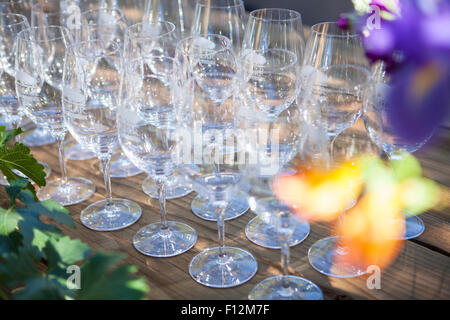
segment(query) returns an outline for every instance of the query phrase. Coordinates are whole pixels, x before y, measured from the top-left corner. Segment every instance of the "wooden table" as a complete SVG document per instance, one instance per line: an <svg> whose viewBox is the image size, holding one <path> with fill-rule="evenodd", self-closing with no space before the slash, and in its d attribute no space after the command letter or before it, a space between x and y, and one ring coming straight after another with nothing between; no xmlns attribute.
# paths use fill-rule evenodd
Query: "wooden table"
<svg viewBox="0 0 450 320"><path fill-rule="evenodd" d="M167 208L169 218L189 224L198 231L198 241L193 249L179 256L170 258L151 258L137 252L130 241L138 229L160 219L158 200L151 199L142 192L141 184L146 174L124 179L112 179L113 194L117 197L132 199L141 205L143 214L139 221L127 229L114 232L94 232L84 227L79 220L80 211L88 205L104 197L103 178L97 167L98 162L94 159L86 161L68 161L67 166L69 175L87 177L96 183L97 191L89 200L80 204L68 207L76 225L76 229L64 227L64 232L74 238L78 238L87 243L94 249L115 250L127 253L127 262L137 265L141 274L145 276L150 287L148 299L246 299L251 288L265 278L281 273L280 250L264 249L253 244L245 237L244 228L254 214L249 212L234 220L226 222L226 240L227 244L248 250L258 259L258 273L248 282L238 287L226 289L214 289L205 287L192 280L188 272L188 264L194 256L203 249L217 245L217 223L204 221L198 218L191 212L190 205L195 193L180 199L168 201ZM314 270L308 262L307 251L314 242L330 234L330 226L322 223L313 224L307 240L291 249L291 273L312 280L322 289L326 299L450 299L450 215L447 210L435 211L421 214L427 228L420 237L405 242L404 248L393 264L381 274L381 289L368 289L366 285L367 276L351 279L338 279L325 276ZM425 175L446 186L450 186L450 126L444 126L435 139L417 154L424 168ZM33 147L32 151L36 158L46 161L54 169L51 178L59 177L56 144L40 147ZM6 194L2 188L0 199L6 199Z"/></svg>

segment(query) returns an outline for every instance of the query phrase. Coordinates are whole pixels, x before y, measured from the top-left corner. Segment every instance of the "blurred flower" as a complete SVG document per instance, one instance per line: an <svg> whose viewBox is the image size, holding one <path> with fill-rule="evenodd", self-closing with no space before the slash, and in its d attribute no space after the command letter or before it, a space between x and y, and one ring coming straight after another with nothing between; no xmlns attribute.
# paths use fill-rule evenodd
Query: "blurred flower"
<svg viewBox="0 0 450 320"><path fill-rule="evenodd" d="M280 176L274 179L274 183L273 188L276 195L280 200L292 207L296 214L305 220L312 221L331 221L335 219L344 211L354 204L360 193L362 188L362 181L361 172L359 166L352 162L348 162L339 167L328 170L318 168L310 169L299 169L297 175L285 176Z"/></svg>
<svg viewBox="0 0 450 320"><path fill-rule="evenodd" d="M425 1L415 0L392 1L384 0L373 0L371 1L354 1L356 11L360 16L359 23L349 24L362 33L363 41L367 56L372 63L383 61L386 69L391 75L391 90L388 100L392 106L387 114L395 134L404 142L414 144L421 143L429 139L439 125L448 115L450 108L450 1L446 0ZM380 28L368 29L365 22L372 13L370 7L374 5L379 6L381 14Z"/></svg>
<svg viewBox="0 0 450 320"><path fill-rule="evenodd" d="M441 193L437 184L430 180L422 177L422 172L420 164L410 153L400 152L388 163L384 163L381 159L371 156L362 156L349 162L344 163L331 170L324 170L316 167L311 169L299 168L297 175L285 176L280 176L274 179L273 189L277 197L292 208L294 213L302 219L310 221L334 221L341 213L345 212L345 218L339 220L337 231L341 241L339 245L344 246L348 254L339 256L340 262L348 262L365 268L370 265L376 265L382 268L387 266L395 258L402 246L402 242L394 239L400 239L405 230L405 213L412 215L421 213L439 204Z"/></svg>
<svg viewBox="0 0 450 320"><path fill-rule="evenodd" d="M401 203L395 189L395 186L391 185L368 193L363 196L356 206L351 209L347 212L344 220L338 226L338 234L340 237L340 245L346 248L347 255L337 255L338 262L347 262L365 269L370 265L376 265L381 268L386 267L398 254L402 246L402 242L394 239L400 239L404 233L405 227L405 221L401 212Z"/></svg>

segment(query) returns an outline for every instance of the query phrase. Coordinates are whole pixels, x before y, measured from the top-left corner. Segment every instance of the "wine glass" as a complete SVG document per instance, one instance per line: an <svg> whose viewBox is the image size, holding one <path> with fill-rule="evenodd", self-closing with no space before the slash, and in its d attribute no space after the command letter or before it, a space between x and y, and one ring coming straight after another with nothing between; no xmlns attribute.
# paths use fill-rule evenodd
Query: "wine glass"
<svg viewBox="0 0 450 320"><path fill-rule="evenodd" d="M304 229L301 225L306 223L301 221L293 214L288 206L277 199L272 190L273 179L276 179L277 173L273 176L262 170L258 164L249 164L241 166L241 173L243 177L241 181L246 192L251 209L267 224L272 226L278 238L278 248L281 248L282 257L281 260L283 275L273 276L266 279L256 285L249 294L248 298L251 300L320 300L324 298L321 289L316 285L310 281L301 277L289 275L289 267L291 239L297 228ZM309 234L309 226L306 222L307 230L308 231L302 240Z"/></svg>
<svg viewBox="0 0 450 320"><path fill-rule="evenodd" d="M166 21L149 21L136 24L127 28L126 33L124 54L127 59L134 59L143 56L159 54L165 55L173 57L175 53L175 46L180 37L176 27L172 22ZM173 199L182 197L192 192L192 186L175 170L166 181L166 199ZM158 186L152 177L148 176L142 183L142 189L148 195L153 198L159 198Z"/></svg>
<svg viewBox="0 0 450 320"><path fill-rule="evenodd" d="M124 12L116 7L111 6L107 7L101 6L101 7L82 12L80 19L81 23L81 27L79 30L78 39L83 40L87 40L98 39L109 42L113 41L117 43L121 46L121 51L124 48L125 34L127 26L127 21ZM110 165L110 176L114 178L123 178L133 176L142 173L142 171L135 167L125 155L120 148L119 148L112 157ZM102 171L101 162L99 164L101 172Z"/></svg>
<svg viewBox="0 0 450 320"><path fill-rule="evenodd" d="M366 270L360 266L349 263L349 259L345 259L345 255L349 254L349 249L341 244L338 236L330 236L319 240L312 245L308 252L308 258L310 263L317 271L328 276L340 278L350 278L360 276L366 273ZM333 145L332 164L326 161L322 170L338 169L343 163L347 164L360 156L367 155L380 157L380 146L372 142L360 118L353 126L340 133L333 141ZM350 209L357 203L357 194L354 199L350 199L346 207L346 211ZM345 212L341 212L338 219L338 224L342 224L345 219ZM355 180L349 180L350 184L359 184L362 182ZM354 188L350 185L349 188Z"/></svg>
<svg viewBox="0 0 450 320"><path fill-rule="evenodd" d="M191 35L212 34L217 34L222 35L231 40L232 47L236 56L240 55L241 48L246 22L246 15L243 0L197 0L196 2L192 25L191 28Z"/></svg>
<svg viewBox="0 0 450 320"><path fill-rule="evenodd" d="M81 211L80 220L88 228L99 231L109 231L123 229L135 223L141 217L141 209L138 204L130 200L112 197L111 183L109 174L110 162L113 152L119 145L116 119L117 109L120 105L122 56L121 47L118 43L109 39L103 40L98 39L78 42L69 48L66 55L64 67L63 105L64 120L72 136L83 146L96 153L102 165L106 194L106 198L90 205Z"/></svg>
<svg viewBox="0 0 450 320"><path fill-rule="evenodd" d="M296 173L291 169L283 167L296 156L299 150L300 144L302 124L300 120L300 113L296 105L292 104L289 108L282 112L275 120L254 105L248 105L244 103L239 103L239 108L236 112L236 120L238 127L242 133L242 138L243 147L249 155L248 162L253 165L258 162L260 171L265 170L266 180L268 183L270 177L278 173L285 175ZM245 233L248 239L255 244L267 248L276 249L280 249L281 247L277 231L272 224L266 222L256 211L252 209L252 203L250 203L250 207L257 216L248 223L245 229ZM310 229L309 223L305 221L296 225L289 239L289 245L294 246L303 241L309 233ZM270 191L271 185L267 183L266 189Z"/></svg>
<svg viewBox="0 0 450 320"><path fill-rule="evenodd" d="M41 27L34 27L20 31L17 37L17 44L15 52L15 68L16 72L15 83L19 104L23 106L25 113L34 123L38 123L51 132L58 144L60 168L62 177L47 183L45 187L39 189L37 195L40 200L52 199L64 205L69 205L79 203L89 198L95 192L95 186L89 179L78 177L67 177L65 164L63 143L67 129L63 120L61 101L62 80L64 56L67 48L71 42L71 38L67 28L59 26L43 26Z"/></svg>
<svg viewBox="0 0 450 320"><path fill-rule="evenodd" d="M215 35L206 34L202 35L192 36L184 39L178 43L177 47L178 53L178 57L187 60L190 54L194 51L200 52L209 48L214 48L218 46L222 48L218 55L227 54L232 50L230 41L225 37L219 37ZM217 212L213 203L208 198L206 194L198 192L198 194L191 203L191 209L196 216L204 220L213 221L217 221ZM237 218L245 213L248 209L248 204L243 193L237 191L234 195L229 198L225 212L225 221ZM197 91L193 94L189 93L183 98L191 97L191 104L207 110L217 105L221 105L220 96L218 101L209 98L200 90L200 86L193 88ZM196 83L206 85L209 83L207 77L203 80L197 78ZM225 96L230 95L233 87L224 88ZM217 81L210 81L211 85L215 84L220 86L219 82L221 76L219 73ZM228 107L227 104L222 104L221 108ZM207 85L204 90L211 91ZM212 119L207 121L213 122L217 119Z"/></svg>
<svg viewBox="0 0 450 320"><path fill-rule="evenodd" d="M194 36L177 43L176 57L181 67L178 94L179 99L177 112L178 126L177 142L179 170L191 181L195 190L209 200L215 210L219 237L219 247L209 248L196 255L192 260L189 267L190 274L195 281L209 287L224 288L236 286L246 282L253 277L257 270L257 260L247 251L225 245L225 210L233 194L233 190L240 180L238 151L234 143L237 139L237 131L234 125L234 113L235 105L233 99L236 88L236 79L238 75L238 65L229 39L220 35L207 34Z"/></svg>
<svg viewBox="0 0 450 320"><path fill-rule="evenodd" d="M408 142L396 135L388 116L389 110L396 107L387 97L391 92L392 88L389 77L381 77L375 77L376 79L372 85L368 95L367 102L364 107L363 114L364 123L371 137L375 143L380 145L382 149L390 159L394 159L400 156L402 151L413 153L422 147L428 140L431 136L424 140L416 143ZM418 237L424 232L425 228L423 220L416 215L408 216L406 212L405 217L405 233L400 240L406 240Z"/></svg>
<svg viewBox="0 0 450 320"><path fill-rule="evenodd" d="M47 0L43 0L35 3L31 8L31 27L46 27L52 25L68 27L73 39L76 32L75 28L78 28L69 17L76 12L69 6L75 4L75 2L70 3L59 1ZM24 139L24 143L28 143L28 145L43 145L53 142L48 137L47 131L38 124L36 129ZM82 160L94 158L96 156L89 151L83 149L77 144L69 144L71 145L70 149L65 147L65 158L69 160ZM76 153L76 157L72 156Z"/></svg>
<svg viewBox="0 0 450 320"><path fill-rule="evenodd" d="M175 145L176 123L176 101L174 91L176 87L178 65L173 57L160 55L154 56L144 56L128 62L125 73L125 98L118 115L118 123L121 145L126 154L133 163L152 177L158 186L161 221L141 228L133 237L133 245L140 252L146 255L156 257L172 257L185 252L194 246L197 240L197 233L193 228L183 223L167 220L165 188L166 182L175 168L174 156L176 151Z"/></svg>
<svg viewBox="0 0 450 320"><path fill-rule="evenodd" d="M305 43L301 15L296 11L287 9L267 8L250 11L247 25L245 29L240 61L243 75L243 90L245 98L244 103L250 107L265 112L268 117L265 125L269 124L268 138L271 136L271 128L280 128L284 120L293 120L291 111L286 113L285 110L296 108L296 96L300 88L301 72L300 66L302 62ZM267 248L280 248L278 236L271 225L267 225L257 216L249 222L246 228L246 235L254 243ZM266 156L270 155L270 143L267 143L267 148ZM301 234L298 238L294 235L291 239L302 239ZM283 171L284 175L291 169L286 168ZM279 117L283 112L287 117ZM300 135L300 127L295 134ZM286 165L287 161L278 164ZM297 242L293 241L293 245Z"/></svg>
<svg viewBox="0 0 450 320"><path fill-rule="evenodd" d="M280 49L289 51L296 55L298 64L302 64L305 44L301 14L297 11L286 9L268 8L254 10L250 12L244 35L242 46L242 51L241 55L247 54L249 51L256 50Z"/></svg>
<svg viewBox="0 0 450 320"><path fill-rule="evenodd" d="M193 15L193 6L190 0L147 0L145 3L144 14L142 22L147 23L155 23L159 21L167 21L173 23L181 37L181 39L190 35L191 26Z"/></svg>
<svg viewBox="0 0 450 320"><path fill-rule="evenodd" d="M8 13L4 14L0 14L0 112L3 113L5 121L14 128L19 127L23 117L23 109L17 99L15 88L15 53L16 37L19 32L30 27L29 26L26 17L19 14Z"/></svg>
<svg viewBox="0 0 450 320"><path fill-rule="evenodd" d="M5 123L14 128L18 128L21 124L24 113L23 108L18 101L15 88L15 55L16 37L19 32L29 27L26 17L20 14L8 13L1 13L0 16L0 111L4 116ZM44 167L46 178L50 175L51 169L47 164L40 162ZM9 184L7 178L0 174L0 184L5 185ZM12 170L19 176L25 176L20 171ZM20 135L16 137L17 142L23 142ZM1 10L4 12L9 10Z"/></svg>

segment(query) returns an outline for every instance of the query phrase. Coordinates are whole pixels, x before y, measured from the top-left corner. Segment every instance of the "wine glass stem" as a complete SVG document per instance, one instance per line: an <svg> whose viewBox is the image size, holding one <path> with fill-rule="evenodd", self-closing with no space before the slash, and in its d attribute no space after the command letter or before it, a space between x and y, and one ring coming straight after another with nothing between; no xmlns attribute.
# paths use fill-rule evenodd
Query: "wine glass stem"
<svg viewBox="0 0 450 320"><path fill-rule="evenodd" d="M61 174L62 182L64 185L67 181L67 171L65 163L64 143L64 139L65 135L61 136L60 136L56 139L58 143L59 161L60 168Z"/></svg>
<svg viewBox="0 0 450 320"><path fill-rule="evenodd" d="M337 244L335 250L337 254L342 255L344 255L348 253L347 247L343 245L342 244L339 240ZM339 227L343 227L342 226L345 222L345 216L346 212L344 210L338 217L338 223Z"/></svg>
<svg viewBox="0 0 450 320"><path fill-rule="evenodd" d="M164 181L165 180L159 180L155 183L157 183L159 199L160 210L161 218L161 229L165 230L168 229L167 215L166 206L166 185Z"/></svg>
<svg viewBox="0 0 450 320"><path fill-rule="evenodd" d="M283 276L285 276L289 275L289 267L290 255L289 238L288 236L281 234L280 233L279 237L281 245L281 260ZM288 282L285 277L284 279L283 277L283 287L288 288L289 286Z"/></svg>
<svg viewBox="0 0 450 320"><path fill-rule="evenodd" d="M100 160L103 172L105 186L106 196L106 203L108 206L113 204L112 197L111 181L110 176L110 169L111 155L104 155L106 156L102 156L98 159Z"/></svg>
<svg viewBox="0 0 450 320"><path fill-rule="evenodd" d="M226 203L222 202L217 202L214 204L216 209L217 215L218 234L219 246L219 253L220 257L224 257L225 255L224 246L225 248L225 215Z"/></svg>

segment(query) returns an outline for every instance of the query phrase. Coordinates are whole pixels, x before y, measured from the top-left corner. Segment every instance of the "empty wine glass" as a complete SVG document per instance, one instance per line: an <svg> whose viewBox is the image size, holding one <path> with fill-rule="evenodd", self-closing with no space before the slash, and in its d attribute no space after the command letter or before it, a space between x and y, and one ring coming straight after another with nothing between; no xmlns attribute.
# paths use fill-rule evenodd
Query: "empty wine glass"
<svg viewBox="0 0 450 320"><path fill-rule="evenodd" d="M242 55L248 54L249 51L256 50L279 49L285 50L293 53L297 58L297 63L301 65L303 58L305 43L301 16L299 12L287 9L268 8L254 10L250 12L244 35L242 46Z"/></svg>
<svg viewBox="0 0 450 320"><path fill-rule="evenodd" d="M210 126L213 128L225 128L226 124L220 123L220 119L214 118L217 116L213 111L214 108L222 108L229 118L230 116L230 103L222 103L230 97L235 85L234 80L231 84L227 74L231 70L224 59L223 65L213 66L207 64L208 60L207 54L208 50L218 50L217 54L215 58L219 60L222 55L226 59L232 50L230 40L224 36L204 34L186 38L179 42L177 46L177 52L178 58L190 61L189 59L203 59L204 63L198 64L204 68L204 73L196 72L199 76L190 78L189 83L196 84L193 88L194 93L189 92L185 94L184 99L191 99L184 104L187 106L192 106L202 112L205 110L205 115L195 114L199 118L205 117L205 127ZM217 221L217 210L205 193L198 192L198 194L193 200L191 204L191 208L194 214L200 218L209 221ZM237 218L243 214L248 210L248 204L246 200L245 195L237 191L229 198L225 212L225 221ZM188 110L185 112L192 112Z"/></svg>
<svg viewBox="0 0 450 320"><path fill-rule="evenodd" d="M305 43L301 15L296 11L287 9L267 8L250 12L244 35L240 60L243 76L242 91L245 98L243 103L253 110L255 116L255 109L265 113L264 127L268 128L267 137L272 137L271 129L279 130L283 125L283 121L287 120L291 124L301 125L294 119L292 110L296 108L296 97L300 88L300 66L302 62ZM265 223L257 216L249 222L246 228L246 235L254 243L261 246L271 248L280 248L278 236L272 226ZM277 156L272 151L270 140L268 140L264 157ZM301 235L291 237L292 245L296 244L295 239L302 239ZM287 164L281 158L275 161L282 166ZM293 135L300 136L300 126ZM291 170L283 169L284 174Z"/></svg>
<svg viewBox="0 0 450 320"><path fill-rule="evenodd" d="M173 57L175 53L175 48L176 44L179 39L179 34L176 27L172 22L166 21L148 21L143 23L139 23L129 27L126 31L124 55L128 59L134 59L143 56L152 55L165 55ZM180 174L176 169L166 180L166 199L173 199L182 197L192 192L192 186ZM157 183L149 176L142 182L142 188L145 193L151 197L158 198L159 195Z"/></svg>
<svg viewBox="0 0 450 320"><path fill-rule="evenodd" d="M174 58L162 55L156 56L146 56L132 60L126 67L125 76L125 98L118 115L118 124L122 148L134 164L152 177L158 186L161 221L145 226L138 231L133 238L133 244L138 251L146 255L156 257L168 257L175 256L187 251L194 246L197 240L197 234L195 230L184 223L167 220L165 187L166 183L176 166L174 159L176 150L175 146L176 122L176 103L175 94L178 69L178 65Z"/></svg>
<svg viewBox="0 0 450 320"><path fill-rule="evenodd" d="M88 228L99 231L110 231L125 228L136 222L141 217L141 207L136 203L128 199L113 198L109 171L111 156L119 144L116 120L117 109L120 105L122 56L120 45L114 41L107 40L96 40L82 41L71 46L67 52L64 67L63 105L64 113L64 120L72 136L83 146L96 153L102 165L106 194L106 199L93 203L81 211L80 220Z"/></svg>
<svg viewBox="0 0 450 320"><path fill-rule="evenodd" d="M179 169L192 183L195 190L209 200L215 210L219 237L219 247L209 248L196 255L192 260L189 267L190 274L194 280L203 285L211 287L224 288L236 286L246 282L253 277L257 270L257 260L247 251L225 245L225 210L233 193L233 189L240 181L238 149L234 147L237 137L234 125L234 108L233 98L235 91L238 68L236 59L231 47L230 40L223 36L210 34L193 36L182 41L177 45L176 56L181 65L180 80L180 88L177 92L179 99L177 114L179 133L176 137L179 157Z"/></svg>
<svg viewBox="0 0 450 320"><path fill-rule="evenodd" d="M191 35L212 34L217 34L222 35L231 40L232 47L236 56L240 55L241 48L246 22L246 15L243 0L197 0L196 2L191 31Z"/></svg>
<svg viewBox="0 0 450 320"><path fill-rule="evenodd" d="M276 179L276 173L275 177L262 170L259 165L249 163L241 167L241 173L243 177L241 181L246 192L251 209L267 224L272 226L278 238L281 250L282 256L281 260L283 275L270 277L257 284L250 292L248 298L251 300L318 300L323 299L322 292L319 287L310 281L301 277L289 275L290 245L291 239L297 228L305 229L304 222L299 220L291 211L287 205L279 201L275 196L272 190L272 179ZM306 222L307 231L302 240L309 234L309 226Z"/></svg>
<svg viewBox="0 0 450 320"><path fill-rule="evenodd" d="M319 272L328 276L340 278L350 278L360 276L366 273L367 270L358 265L352 264L344 257L349 254L349 249L341 244L339 236L330 236L319 240L312 245L308 252L308 259L312 266ZM355 125L340 133L333 141L333 145L332 164L326 161L322 170L328 170L338 168L344 163L348 163L361 156L366 155L380 157L380 147L372 142L360 119ZM357 203L357 194L353 199L349 200L346 210L350 209ZM345 219L345 212L341 212L338 219L338 224L342 224ZM353 179L349 181L349 184L358 184L362 182ZM349 188L354 188L350 185Z"/></svg>
<svg viewBox="0 0 450 320"><path fill-rule="evenodd" d="M83 12L80 19L81 23L81 27L79 30L78 39L85 40L90 40L97 39L109 42L113 41L119 44L123 52L125 38L125 34L127 27L127 22L124 12L116 7L107 7L101 6L101 7ZM110 165L110 176L114 178L123 178L133 176L143 172L137 168L131 162L119 148L112 157ZM99 167L102 172L101 162L100 161Z"/></svg>
<svg viewBox="0 0 450 320"><path fill-rule="evenodd" d="M167 21L173 23L181 37L182 38L189 36L190 33L194 7L191 0L145 0L144 16L142 20L143 23L154 23L160 21Z"/></svg>
<svg viewBox="0 0 450 320"><path fill-rule="evenodd" d="M64 58L67 48L71 42L71 38L68 29L60 26L43 26L22 30L17 36L17 42L15 60L15 67L16 73L15 84L19 103L23 106L25 113L34 123L39 124L51 132L58 144L60 168L62 177L47 183L45 187L39 189L37 195L40 200L52 199L64 205L76 204L89 198L95 192L95 186L89 179L78 177L67 177L65 164L63 143L67 129L63 120L61 101L62 79Z"/></svg>
<svg viewBox="0 0 450 320"><path fill-rule="evenodd" d="M77 20L68 19L77 12L70 6L76 4L75 2L68 3L67 1L42 0L35 3L31 8L31 27L46 27L52 25L67 27L71 33L72 37L76 36L79 26L76 25ZM81 160L90 159L96 157L90 152L82 148L78 143L74 144L68 143L72 146L69 148L65 148L65 158L69 160ZM45 131L41 132L39 125L32 135L27 136L27 141L32 145L39 145L45 143L46 140Z"/></svg>
<svg viewBox="0 0 450 320"><path fill-rule="evenodd" d="M18 101L15 88L15 63L16 37L19 32L29 27L26 17L20 14L6 13L0 13L0 113L4 114L4 120L11 128L18 128L21 124L24 115L23 108ZM46 163L40 162L43 166L46 174L46 179L50 175L51 169ZM8 185L8 180L2 175L0 175L0 185ZM25 176L20 171L12 170L19 176ZM19 142L23 142L20 135L15 139ZM2 10L0 12L4 12L9 10ZM7 7L12 10L14 7Z"/></svg>
<svg viewBox="0 0 450 320"><path fill-rule="evenodd" d="M369 92L367 102L364 107L363 117L365 125L373 141L380 145L389 158L393 159L401 154L401 151L406 151L412 153L421 148L428 140L431 136L424 140L416 143L408 142L396 135L392 124L389 120L388 114L390 109L396 107L387 97L393 90L388 77L377 77L376 81L373 83ZM421 235L426 228L422 219L416 215L408 216L406 212L405 217L405 233L401 239L404 240L415 238Z"/></svg>
<svg viewBox="0 0 450 320"><path fill-rule="evenodd" d="M239 103L239 108L236 112L236 120L238 128L241 130L243 147L249 155L248 162L252 165L259 164L259 170L264 172L267 184L266 189L270 190L269 178L278 173L285 175L296 173L288 168L283 168L286 164L294 158L298 152L300 144L302 124L300 120L300 113L296 105L292 104L289 108L282 112L275 120L254 105L248 105L244 103ZM245 229L245 233L248 239L255 244L266 248L277 249L281 248L279 237L276 229L254 210L256 204L249 203L252 210L257 216L248 223ZM303 241L309 233L311 226L305 221L296 225L289 239L289 245L294 246ZM261 186L262 181L256 180ZM268 152L268 146L270 146L270 152Z"/></svg>

